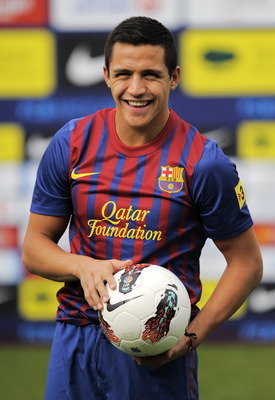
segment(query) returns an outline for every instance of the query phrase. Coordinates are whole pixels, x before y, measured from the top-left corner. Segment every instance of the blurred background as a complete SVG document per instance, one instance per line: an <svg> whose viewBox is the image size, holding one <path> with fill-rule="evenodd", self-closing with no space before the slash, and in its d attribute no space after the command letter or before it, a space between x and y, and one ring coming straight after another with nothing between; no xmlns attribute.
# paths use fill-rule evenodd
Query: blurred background
<svg viewBox="0 0 275 400"><path fill-rule="evenodd" d="M102 68L104 63L103 50L106 36L115 25L128 16L147 15L160 20L175 34L182 73L181 84L171 95L170 105L181 118L194 125L204 134L215 139L226 154L236 162L246 193L264 260L264 279L240 310L207 340L214 341L253 344L275 344L275 109L275 0L161 0L0 0L0 279L0 343L50 344L53 335L55 310L57 306L55 294L60 285L28 274L21 263L21 247L26 227L36 171L40 158L54 133L68 120L93 113L98 109L115 105L103 80ZM201 266L204 289L201 306L211 293L226 264L209 240L203 253ZM67 240L63 239L60 245L68 250Z"/></svg>

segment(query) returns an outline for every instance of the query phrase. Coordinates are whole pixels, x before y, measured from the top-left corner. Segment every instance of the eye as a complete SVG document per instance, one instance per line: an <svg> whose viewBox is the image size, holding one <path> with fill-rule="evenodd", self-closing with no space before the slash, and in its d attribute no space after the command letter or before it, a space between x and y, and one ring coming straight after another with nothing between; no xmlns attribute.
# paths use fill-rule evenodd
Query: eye
<svg viewBox="0 0 275 400"><path fill-rule="evenodd" d="M160 77L160 75L157 71L151 70L146 71L144 73L144 77L152 78L157 79L161 78Z"/></svg>
<svg viewBox="0 0 275 400"><path fill-rule="evenodd" d="M123 71L119 71L115 73L115 76L116 78L121 77L126 77L130 76L130 72L126 70L121 70Z"/></svg>

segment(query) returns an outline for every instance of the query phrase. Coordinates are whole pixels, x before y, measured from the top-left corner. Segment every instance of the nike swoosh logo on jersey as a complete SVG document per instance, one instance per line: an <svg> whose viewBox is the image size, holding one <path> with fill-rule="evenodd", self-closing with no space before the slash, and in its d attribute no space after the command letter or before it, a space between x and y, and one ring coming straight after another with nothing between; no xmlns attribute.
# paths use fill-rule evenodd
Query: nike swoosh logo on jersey
<svg viewBox="0 0 275 400"><path fill-rule="evenodd" d="M140 297L144 296L144 294L141 295L137 296L136 296L132 298L126 299L113 304L110 304L110 299L107 303L107 311L110 312L111 312L115 310L119 307L131 301Z"/></svg>
<svg viewBox="0 0 275 400"><path fill-rule="evenodd" d="M91 57L91 47L84 44L79 44L74 48L69 57L66 64L65 69L65 73L68 80L73 84L80 87L83 87L97 84L104 81L104 76L102 70L105 60L104 55L97 56L95 57Z"/></svg>
<svg viewBox="0 0 275 400"><path fill-rule="evenodd" d="M101 173L99 172L83 173L75 173L75 169L73 169L71 173L71 177L72 179L76 179L87 176L96 175Z"/></svg>

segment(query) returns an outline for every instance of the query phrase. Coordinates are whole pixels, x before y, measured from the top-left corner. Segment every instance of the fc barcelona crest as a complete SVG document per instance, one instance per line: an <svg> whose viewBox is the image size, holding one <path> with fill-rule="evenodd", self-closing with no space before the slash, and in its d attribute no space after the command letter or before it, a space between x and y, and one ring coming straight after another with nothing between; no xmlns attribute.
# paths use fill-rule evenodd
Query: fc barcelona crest
<svg viewBox="0 0 275 400"><path fill-rule="evenodd" d="M178 192L182 189L184 180L183 178L183 174L184 168L165 166L161 166L161 173L158 179L160 189L166 192L170 193L174 193Z"/></svg>

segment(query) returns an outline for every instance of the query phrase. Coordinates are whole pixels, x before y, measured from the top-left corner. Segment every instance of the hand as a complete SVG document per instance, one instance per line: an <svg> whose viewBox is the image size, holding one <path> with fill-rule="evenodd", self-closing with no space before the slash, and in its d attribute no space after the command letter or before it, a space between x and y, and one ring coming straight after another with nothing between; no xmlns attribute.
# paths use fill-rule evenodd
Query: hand
<svg viewBox="0 0 275 400"><path fill-rule="evenodd" d="M132 356L132 359L137 362L138 366L149 366L155 368L156 368L160 367L170 362L187 354L189 346L189 338L185 336L183 336L177 344L170 349L165 352L155 356L146 357L142 357Z"/></svg>
<svg viewBox="0 0 275 400"><path fill-rule="evenodd" d="M132 261L130 260L122 261L113 259L109 260L97 260L84 256L78 256L77 274L82 286L84 292L85 298L89 305L95 309L93 310L99 310L103 308L103 302L107 302L109 299L108 293L105 285L106 281L109 284L110 288L114 290L116 288L116 284L115 279L113 275L118 271L132 265Z"/></svg>

